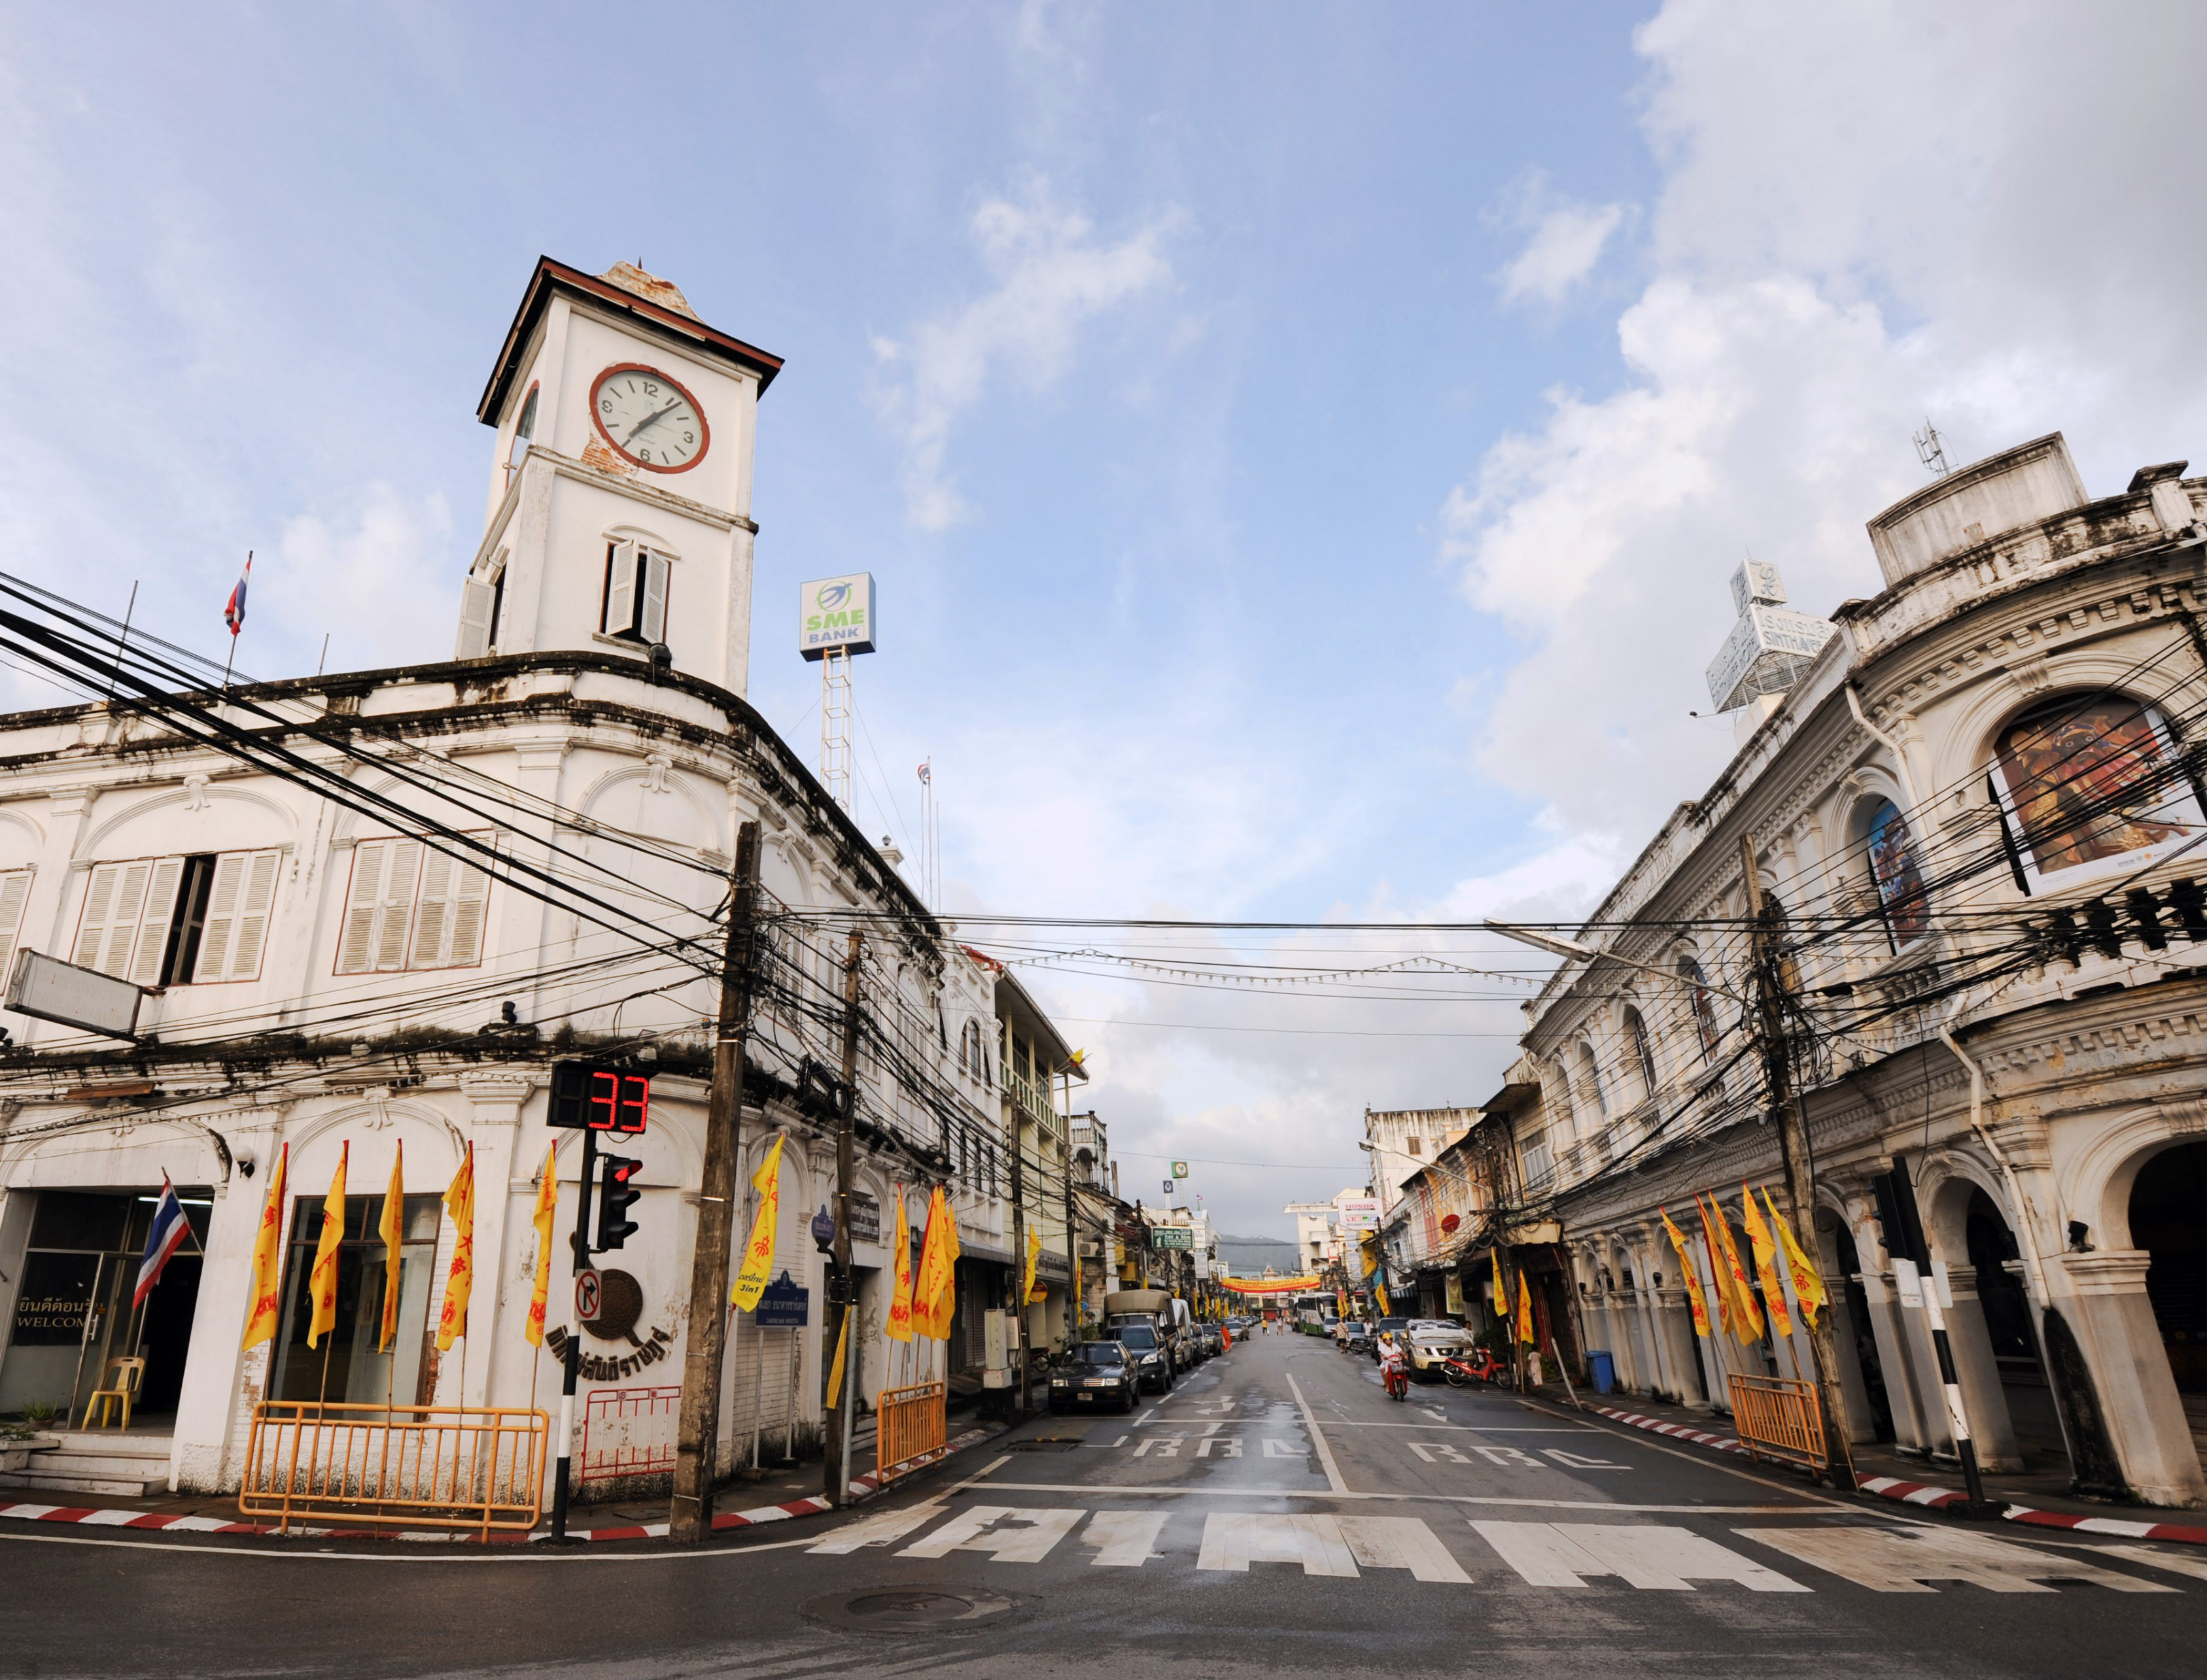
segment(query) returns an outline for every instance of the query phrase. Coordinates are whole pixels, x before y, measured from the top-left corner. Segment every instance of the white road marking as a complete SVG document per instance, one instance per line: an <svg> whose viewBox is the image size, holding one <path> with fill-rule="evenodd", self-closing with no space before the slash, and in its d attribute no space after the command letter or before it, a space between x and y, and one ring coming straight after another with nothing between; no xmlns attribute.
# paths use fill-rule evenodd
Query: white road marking
<svg viewBox="0 0 2207 1680"><path fill-rule="evenodd" d="M1543 1455L1569 1468L1628 1470L1630 1467L1612 1462L1594 1459L1558 1449L1542 1449Z"/></svg>
<svg viewBox="0 0 2207 1680"><path fill-rule="evenodd" d="M902 1549L898 1556L939 1558L955 1550L990 1553L996 1562L1033 1563L1042 1562L1056 1543L1074 1527L1085 1512L1079 1508L1017 1508L978 1504L958 1515L924 1539Z"/></svg>
<svg viewBox="0 0 2207 1680"><path fill-rule="evenodd" d="M1198 1564L1199 1569L1247 1572L1252 1562L1300 1563L1306 1575L1355 1578L1359 1574L1355 1560L1343 1536L1337 1519L1328 1516L1217 1513L1207 1516Z"/></svg>
<svg viewBox="0 0 2207 1680"><path fill-rule="evenodd" d="M2207 1557L2162 1552L2145 1546L2128 1545L2091 1545L2083 1549L2102 1552L2129 1561L2207 1580Z"/></svg>
<svg viewBox="0 0 2207 1680"><path fill-rule="evenodd" d="M1155 1551L1156 1542L1168 1514L1162 1512L1104 1511L1091 1516L1081 1535L1082 1542L1098 1548L1092 1566L1139 1568Z"/></svg>
<svg viewBox="0 0 2207 1680"><path fill-rule="evenodd" d="M2044 1579L2084 1581L2127 1593L2167 1593L2179 1590L2165 1583L2126 1575L2074 1559L1962 1530L1914 1527L1905 1528L1740 1528L1734 1532L1877 1592L1931 1593L1930 1580L1959 1581L2000 1593L2047 1593Z"/></svg>
<svg viewBox="0 0 2207 1680"><path fill-rule="evenodd" d="M1803 1500L1784 1504L1639 1504L1605 1499L1578 1499L1456 1495L1426 1492L1336 1492L1309 1488L1110 1484L1107 1483L1049 1484L993 1482L987 1490L1142 1497L1253 1498L1277 1500L1426 1503L1638 1514L1672 1514L1703 1516L1803 1516Z"/></svg>
<svg viewBox="0 0 2207 1680"><path fill-rule="evenodd" d="M1348 1492L1331 1451L1307 1402L1292 1374L1288 1374L1287 1380L1303 1417L1306 1428L1332 1492L1343 1494Z"/></svg>
<svg viewBox="0 0 2207 1680"><path fill-rule="evenodd" d="M1212 1456L1211 1449L1216 1446L1221 1450L1217 1456L1227 1459L1239 1459L1242 1455L1242 1438L1207 1435L1198 1442L1195 1457L1201 1458Z"/></svg>
<svg viewBox="0 0 2207 1680"><path fill-rule="evenodd" d="M1426 1524L1419 1519L1344 1516L1336 1520L1355 1561L1366 1568L1408 1569L1418 1581L1469 1584L1471 1579Z"/></svg>
<svg viewBox="0 0 2207 1680"><path fill-rule="evenodd" d="M869 1545L891 1544L941 1515L944 1502L938 1498L904 1509L882 1512L834 1530L808 1549L813 1553L846 1554Z"/></svg>
<svg viewBox="0 0 2207 1680"><path fill-rule="evenodd" d="M1138 1458L1149 1456L1154 1448L1159 1457L1177 1457L1180 1442L1186 1438L1177 1435L1151 1435L1145 1437L1135 1448L1132 1456Z"/></svg>
<svg viewBox="0 0 2207 1680"><path fill-rule="evenodd" d="M1301 1459L1308 1456L1307 1449L1297 1449L1283 1438L1265 1438L1265 1457Z"/></svg>
<svg viewBox="0 0 2207 1680"><path fill-rule="evenodd" d="M1551 1433L1606 1434L1611 1432L1588 1426L1487 1426L1352 1420L1343 1419L1329 1426L1358 1428L1438 1430L1487 1434L1502 1433Z"/></svg>
<svg viewBox="0 0 2207 1680"><path fill-rule="evenodd" d="M1160 1408L1152 1406L1135 1420L1133 1426L1139 1427L1147 1423Z"/></svg>
<svg viewBox="0 0 2207 1680"><path fill-rule="evenodd" d="M1807 1593L1810 1589L1683 1528L1654 1525L1559 1524L1472 1521L1471 1526L1524 1581L1539 1587L1583 1587L1588 1575L1615 1575L1639 1590L1690 1591L1690 1580L1731 1580L1757 1592Z"/></svg>

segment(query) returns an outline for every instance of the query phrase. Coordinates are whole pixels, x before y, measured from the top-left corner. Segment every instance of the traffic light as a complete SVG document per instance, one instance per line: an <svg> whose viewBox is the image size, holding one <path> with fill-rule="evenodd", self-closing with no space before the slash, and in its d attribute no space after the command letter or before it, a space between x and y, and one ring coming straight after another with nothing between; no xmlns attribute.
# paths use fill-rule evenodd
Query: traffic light
<svg viewBox="0 0 2207 1680"><path fill-rule="evenodd" d="M626 1237L639 1229L637 1223L625 1217L628 1209L639 1199L641 1192L633 1182L643 1164L638 1159L603 1154L598 1158L603 1170L596 1212L596 1229L592 1248L601 1253L624 1247Z"/></svg>

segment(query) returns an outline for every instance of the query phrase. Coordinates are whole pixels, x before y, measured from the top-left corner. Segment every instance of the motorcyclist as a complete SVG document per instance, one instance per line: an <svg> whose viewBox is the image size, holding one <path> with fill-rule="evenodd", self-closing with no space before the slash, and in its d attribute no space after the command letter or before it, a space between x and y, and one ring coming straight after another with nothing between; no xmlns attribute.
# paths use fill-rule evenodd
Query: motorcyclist
<svg viewBox="0 0 2207 1680"><path fill-rule="evenodd" d="M1408 1392L1408 1359L1392 1330L1382 1332L1378 1349L1379 1363L1385 1389L1392 1396L1399 1397L1398 1391Z"/></svg>

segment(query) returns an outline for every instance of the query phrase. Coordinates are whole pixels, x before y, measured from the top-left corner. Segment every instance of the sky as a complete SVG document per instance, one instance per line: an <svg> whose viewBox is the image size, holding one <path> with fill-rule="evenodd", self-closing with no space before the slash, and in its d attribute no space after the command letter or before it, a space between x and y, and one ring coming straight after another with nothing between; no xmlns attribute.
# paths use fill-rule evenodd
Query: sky
<svg viewBox="0 0 2207 1680"><path fill-rule="evenodd" d="M1726 577L1747 552L1783 568L1796 608L1820 613L1879 587L1863 523L1925 479L1911 435L1932 419L1955 464L2060 428L2096 495L2120 491L2136 465L2207 452L2207 342L2196 326L2206 171L2193 86L2207 10L2181 4L1588 4L1573 6L960 5L0 7L0 541L7 569L117 614L218 657L221 606L248 549L258 556L241 669L279 675L352 667L447 659L493 439L473 408L538 254L595 272L626 258L678 283L703 320L787 359L760 414L752 702L801 751L816 750L817 679L785 634L802 579L870 570L880 590L880 650L858 665L858 821L912 849L923 758L942 802L944 908L1067 916L1420 923L1580 913L1733 750L1702 677L1732 619ZM1126 1192L1155 1202L1169 1158L1227 1231L1290 1235L1283 1205L1362 1182L1362 1109L1478 1103L1500 1083L1538 958L1438 929L1412 935L1083 937L1109 956L1022 963L1022 977L1087 1054ZM1494 973L1225 989L1169 968L1238 963L1359 966L1415 955ZM58 697L0 670L8 704Z"/></svg>

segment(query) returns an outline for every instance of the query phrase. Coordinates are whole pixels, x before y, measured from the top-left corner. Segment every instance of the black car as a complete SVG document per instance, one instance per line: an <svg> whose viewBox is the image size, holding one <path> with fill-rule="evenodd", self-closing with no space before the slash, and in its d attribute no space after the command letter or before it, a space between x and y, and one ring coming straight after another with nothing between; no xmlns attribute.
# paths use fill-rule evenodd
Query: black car
<svg viewBox="0 0 2207 1680"><path fill-rule="evenodd" d="M1050 1375L1048 1402L1052 1412L1080 1409L1099 1410L1108 1402L1115 1403L1121 1411L1132 1411L1138 1402L1140 1378L1134 1358L1119 1341L1085 1342L1069 1350L1065 1361Z"/></svg>
<svg viewBox="0 0 2207 1680"><path fill-rule="evenodd" d="M1117 1345L1123 1348L1135 1373L1138 1387L1162 1393L1170 1390L1176 1374L1170 1349L1162 1343L1152 1324L1130 1322L1112 1327L1118 1342L1086 1345Z"/></svg>
<svg viewBox="0 0 2207 1680"><path fill-rule="evenodd" d="M1387 1316L1376 1320L1370 1327L1370 1342L1366 1350L1376 1361L1379 1354L1379 1338L1383 1335L1392 1332L1397 1345L1403 1347L1407 1354L1409 1327L1412 1321L1408 1316Z"/></svg>

